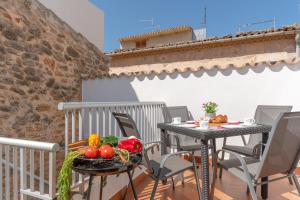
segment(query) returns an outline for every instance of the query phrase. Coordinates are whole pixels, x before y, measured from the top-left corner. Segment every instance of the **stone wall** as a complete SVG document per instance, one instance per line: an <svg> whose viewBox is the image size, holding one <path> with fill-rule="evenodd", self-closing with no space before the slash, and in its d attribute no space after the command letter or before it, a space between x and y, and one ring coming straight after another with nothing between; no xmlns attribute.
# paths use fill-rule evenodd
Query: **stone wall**
<svg viewBox="0 0 300 200"><path fill-rule="evenodd" d="M56 142L62 145L64 138L64 113L56 109L59 102L76 101L81 101L81 80L98 78L107 75L108 70L107 65L107 60L102 53L81 35L77 33L42 5L34 0L1 0L0 3L0 136L38 140L43 141Z"/></svg>

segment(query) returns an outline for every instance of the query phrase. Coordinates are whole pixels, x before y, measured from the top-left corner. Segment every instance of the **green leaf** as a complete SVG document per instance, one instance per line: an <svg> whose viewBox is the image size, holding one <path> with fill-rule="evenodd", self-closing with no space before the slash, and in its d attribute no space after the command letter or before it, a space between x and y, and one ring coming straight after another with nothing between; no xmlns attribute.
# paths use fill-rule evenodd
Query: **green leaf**
<svg viewBox="0 0 300 200"><path fill-rule="evenodd" d="M80 154L79 152L75 151L67 154L67 156L66 156L60 171L58 178L58 185L57 183L59 199L62 200L69 200L71 181L72 170L72 166L73 160L79 156Z"/></svg>

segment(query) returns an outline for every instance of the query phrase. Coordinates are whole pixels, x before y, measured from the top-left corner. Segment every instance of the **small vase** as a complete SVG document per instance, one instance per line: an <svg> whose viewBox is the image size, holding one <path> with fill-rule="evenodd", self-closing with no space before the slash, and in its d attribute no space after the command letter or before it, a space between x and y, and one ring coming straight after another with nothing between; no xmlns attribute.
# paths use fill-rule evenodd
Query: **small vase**
<svg viewBox="0 0 300 200"><path fill-rule="evenodd" d="M207 118L211 118L210 119L215 117L216 115L216 113L205 113L205 117Z"/></svg>

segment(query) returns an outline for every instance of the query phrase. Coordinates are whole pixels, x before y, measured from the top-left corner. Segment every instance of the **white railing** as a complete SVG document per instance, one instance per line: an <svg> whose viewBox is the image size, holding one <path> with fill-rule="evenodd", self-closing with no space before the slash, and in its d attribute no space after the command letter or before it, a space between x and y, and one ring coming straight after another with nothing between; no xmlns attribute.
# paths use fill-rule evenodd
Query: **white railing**
<svg viewBox="0 0 300 200"><path fill-rule="evenodd" d="M34 197L39 199L50 200L55 199L56 195L56 153L59 149L58 144L24 140L0 137L0 199L11 200L9 199L20 200L27 199L27 197ZM37 169L39 171L37 176L35 173ZM46 184L48 187L44 188Z"/></svg>
<svg viewBox="0 0 300 200"><path fill-rule="evenodd" d="M102 136L112 135L121 136L121 133L116 121L112 114L113 112L130 114L135 121L144 142L155 141L161 140L160 139L159 131L156 124L163 121L162 108L166 104L163 102L119 102L115 103L99 102L71 102L69 103L59 103L58 109L65 111L65 154L68 150L68 143L87 138L92 133L96 133ZM79 175L73 174L72 181L73 179L73 187L80 185L83 186L83 177Z"/></svg>

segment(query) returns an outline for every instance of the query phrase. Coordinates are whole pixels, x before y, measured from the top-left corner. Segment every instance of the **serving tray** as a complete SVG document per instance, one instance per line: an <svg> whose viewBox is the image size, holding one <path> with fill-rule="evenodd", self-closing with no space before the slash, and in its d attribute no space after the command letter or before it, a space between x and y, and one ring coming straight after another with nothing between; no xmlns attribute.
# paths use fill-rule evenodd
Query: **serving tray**
<svg viewBox="0 0 300 200"><path fill-rule="evenodd" d="M131 153L129 162L125 164L120 161L117 157L115 157L111 159L106 159L100 158L90 159L83 156L80 156L74 159L73 164L72 166L74 171L76 171L80 173L88 174L105 173L123 171L133 167L135 165L137 165L141 163L142 159L142 155L140 154L132 154Z"/></svg>

